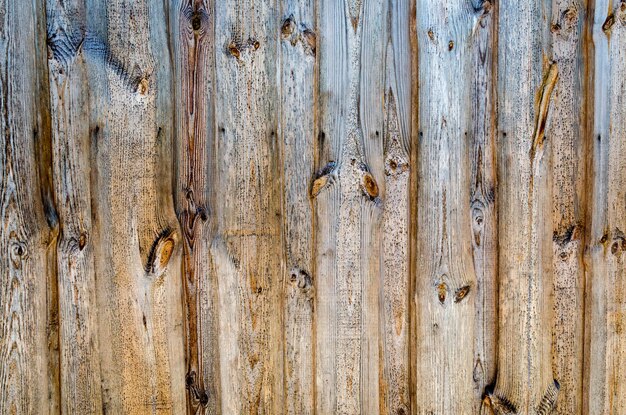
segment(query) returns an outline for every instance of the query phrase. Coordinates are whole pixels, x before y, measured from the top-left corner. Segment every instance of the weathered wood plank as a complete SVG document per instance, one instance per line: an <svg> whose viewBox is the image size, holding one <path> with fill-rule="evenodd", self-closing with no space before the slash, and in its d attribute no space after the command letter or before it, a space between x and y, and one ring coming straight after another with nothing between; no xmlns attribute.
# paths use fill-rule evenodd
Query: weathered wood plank
<svg viewBox="0 0 626 415"><path fill-rule="evenodd" d="M471 130L471 159L470 196L471 224L474 267L476 273L474 355L473 370L475 413L478 413L486 387L495 381L497 360L498 306L498 258L496 188L496 140L495 93L496 86L494 53L496 29L495 6L489 1L475 2L478 7L472 35L472 91L471 99L473 108Z"/></svg>
<svg viewBox="0 0 626 415"><path fill-rule="evenodd" d="M594 76L595 84L593 142L593 192L588 200L591 213L591 229L588 240L588 272L586 277L588 293L586 365L584 389L584 413L603 413L618 414L626 412L626 340L623 332L626 322L626 268L624 258L626 250L626 135L626 108L624 104L626 94L624 49L626 51L626 1L596 1L593 22L593 30L595 70Z"/></svg>
<svg viewBox="0 0 626 415"><path fill-rule="evenodd" d="M60 333L60 360L61 412L66 413L87 414L100 413L102 409L100 366L97 331L97 316L90 182L90 150L89 111L87 79L84 51L86 9L83 1L47 1L46 5L49 54L48 62L50 86L52 130L53 173L55 196L60 225L60 234L57 246L58 298Z"/></svg>
<svg viewBox="0 0 626 415"><path fill-rule="evenodd" d="M315 284L313 277L313 219L309 188L314 172L315 142L315 113L316 95L315 84L316 41L314 1L282 0L281 5L282 18L280 51L281 61L280 73L281 109L280 135L282 143L284 188L283 205L283 227L286 277L283 292L284 316L284 383L285 397L284 412L290 414L313 414L315 405L314 386L314 338L313 327Z"/></svg>
<svg viewBox="0 0 626 415"><path fill-rule="evenodd" d="M476 275L473 267L471 226L469 210L470 190L470 141L468 136L471 126L471 112L466 110L471 104L472 81L467 75L472 69L471 37L477 13L469 2L452 2L442 7L440 2L421 0L417 2L417 30L419 57L418 69L420 86L419 91L418 191L417 242L416 306L417 384L416 413L471 413L474 407L472 386L474 325L474 294L476 287Z"/></svg>
<svg viewBox="0 0 626 415"><path fill-rule="evenodd" d="M176 210L183 234L183 261L182 265L184 294L187 407L188 414L220 414L221 410L218 337L217 276L209 251L215 232L215 204L219 196L213 185L216 173L215 144L215 123L214 106L215 80L214 3L206 0L177 0L170 5L170 23L176 106L175 142L176 148L176 179L175 196Z"/></svg>
<svg viewBox="0 0 626 415"><path fill-rule="evenodd" d="M54 307L56 301L47 291L47 283L57 284L53 263L58 222L54 208L50 176L50 128L45 39L45 10L43 2L36 1L24 3L3 0L0 4L0 126L3 136L0 148L0 311L0 413L12 414L49 413L58 411L58 363L55 348L58 342Z"/></svg>
<svg viewBox="0 0 626 415"><path fill-rule="evenodd" d="M541 0L520 3L504 2L499 3L498 58L498 171L499 309L498 375L494 390L489 392L484 401L485 407L497 414L550 413L555 405L559 387L552 374L551 343L551 323L553 283L552 244L552 183L551 179L553 143L545 135L553 90L559 75L558 63L550 61L549 30L550 5Z"/></svg>
<svg viewBox="0 0 626 415"><path fill-rule="evenodd" d="M380 413L380 366L381 358L380 317L381 242L380 225L382 192L377 183L382 183L383 171L382 135L383 127L384 72L384 51L387 41L387 7L385 3L370 1L344 3L322 1L318 9L319 93L318 175L312 186L312 195L315 199L316 243L316 410L320 413Z"/></svg>
<svg viewBox="0 0 626 415"><path fill-rule="evenodd" d="M171 72L163 4L149 1L114 1L89 0L87 4L87 36L82 47L87 57L93 178L92 185L96 236L94 237L103 403L104 413L184 413L185 405L180 260L180 236L172 199L172 127Z"/></svg>
<svg viewBox="0 0 626 415"><path fill-rule="evenodd" d="M558 67L559 79L554 89L551 106L551 121L546 130L546 134L552 142L553 162L552 166L553 184L552 210L553 214L554 314L552 324L552 354L554 374L560 385L559 399L557 403L556 414L581 414L582 409L583 320L584 269L583 265L585 205L585 101L584 76L586 72L586 56L584 48L584 32L587 8L587 1L554 0L552 4L551 33L552 58Z"/></svg>
<svg viewBox="0 0 626 415"><path fill-rule="evenodd" d="M217 171L213 185L219 198L215 205L217 233L211 249L219 277L218 284L220 336L219 340L222 410L226 413L252 413L273 414L281 412L283 403L283 318L282 291L284 279L281 206L282 172L277 114L279 106L277 48L279 44L280 20L276 0L258 0L245 4L235 0L215 2L216 105L215 118L217 133L215 141Z"/></svg>
<svg viewBox="0 0 626 415"><path fill-rule="evenodd" d="M381 223L382 252L381 295L382 304L381 335L383 336L381 369L384 382L381 386L381 414L409 414L411 406L410 385L409 321L410 317L410 283L409 279L410 257L409 229L410 225L410 159L412 112L411 98L412 88L410 25L410 0L394 0L389 3L390 26L386 54L385 71L383 151L384 155L384 202Z"/></svg>

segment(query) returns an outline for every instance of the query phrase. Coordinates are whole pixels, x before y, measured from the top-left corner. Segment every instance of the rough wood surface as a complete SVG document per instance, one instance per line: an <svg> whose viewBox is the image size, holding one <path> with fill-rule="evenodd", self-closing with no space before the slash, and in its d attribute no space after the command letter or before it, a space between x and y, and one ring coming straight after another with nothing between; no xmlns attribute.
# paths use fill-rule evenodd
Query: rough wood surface
<svg viewBox="0 0 626 415"><path fill-rule="evenodd" d="M87 27L87 35L82 45L86 58L88 73L92 180L95 234L92 240L95 248L96 285L103 408L104 413L183 413L185 406L180 259L181 236L173 207L172 192L172 126L171 73L166 27L161 22L165 15L162 5L149 1L126 1L108 2L95 0L87 2L87 21L75 23Z"/></svg>
<svg viewBox="0 0 626 415"><path fill-rule="evenodd" d="M554 88L550 111L550 123L546 129L546 135L552 142L553 157L552 162L553 188L552 213L553 217L553 266L554 312L552 324L552 355L554 375L561 385L555 413L564 415L582 413L582 393L583 338L584 270L583 262L585 210L586 206L585 183L585 147L586 131L584 105L586 97L585 78L586 64L584 21L586 21L587 1L567 1L557 0L552 2L551 25L551 37L552 59L558 67L558 81Z"/></svg>
<svg viewBox="0 0 626 415"><path fill-rule="evenodd" d="M170 3L169 24L174 76L175 107L176 167L175 171L176 177L174 192L176 211L181 226L183 251L182 276L185 323L185 374L187 413L192 414L217 414L221 412L218 334L217 273L211 256L207 255L215 234L215 225L214 213L219 194L213 185L216 177L215 132L215 64L214 24L215 16L214 3L207 1L181 0Z"/></svg>
<svg viewBox="0 0 626 415"><path fill-rule="evenodd" d="M626 48L626 2L596 1L593 19L594 61L595 66L593 142L592 185L593 192L589 199L591 230L588 240L587 297L587 330L585 384L585 413L619 414L626 412L626 343L624 335L626 307L626 268L624 260L626 249L626 160L626 138L624 134L626 126L626 110L624 103L626 96L626 85L623 74L626 70L624 55Z"/></svg>
<svg viewBox="0 0 626 415"><path fill-rule="evenodd" d="M58 222L52 201L51 183L46 178L49 169L50 133L47 82L47 72L45 68L45 42L44 7L42 2L30 2L25 4L7 0L0 2L0 109L0 125L3 137L0 149L0 395L0 414L52 413L56 411L58 395L55 391L57 364L53 361L55 353L49 353L47 330L56 333L55 321L49 321L47 282L56 282L56 277L49 266L48 256L54 254Z"/></svg>
<svg viewBox="0 0 626 415"><path fill-rule="evenodd" d="M281 187L283 182L278 127L277 51L279 39L279 18L276 1L256 0L247 5L235 0L215 2L216 107L215 112L217 172L213 185L217 196L215 212L217 230L210 249L218 274L220 375L221 379L221 410L226 413L251 413L272 414L282 412L283 393L283 333L282 290L285 273L283 269Z"/></svg>
<svg viewBox="0 0 626 415"><path fill-rule="evenodd" d="M87 76L84 51L86 10L83 2L62 2L50 1L46 4L49 57L48 61L51 107L54 191L60 226L60 234L57 242L58 302L60 329L60 360L61 412L66 413L86 414L99 412L102 407L96 297L92 216L91 203L89 114Z"/></svg>
<svg viewBox="0 0 626 415"><path fill-rule="evenodd" d="M4 133L0 156L0 413L153 414L626 414L625 270L626 233L626 82L626 1L618 0L447 1L421 0L28 0L0 0L0 124Z"/></svg>
<svg viewBox="0 0 626 415"><path fill-rule="evenodd" d="M315 310L315 283L313 279L313 228L312 203L309 196L310 183L314 174L315 146L315 112L310 110L316 103L315 63L317 54L314 1L283 0L280 7L282 22L280 28L280 131L282 151L282 175L284 179L283 206L282 204L285 269L286 273L282 289L284 309L284 381L283 386L285 393L284 414L313 414L315 410L314 389L314 342L313 321Z"/></svg>
<svg viewBox="0 0 626 415"><path fill-rule="evenodd" d="M494 390L489 392L485 400L485 407L497 414L551 414L557 398L559 383L554 380L551 357L551 316L553 311L552 185L551 171L554 142L544 134L550 119L551 101L559 73L558 63L552 60L546 39L549 32L546 23L550 10L544 1L537 0L517 4L505 2L499 4L498 57L497 87L498 91L498 164L499 316L498 365L497 379Z"/></svg>

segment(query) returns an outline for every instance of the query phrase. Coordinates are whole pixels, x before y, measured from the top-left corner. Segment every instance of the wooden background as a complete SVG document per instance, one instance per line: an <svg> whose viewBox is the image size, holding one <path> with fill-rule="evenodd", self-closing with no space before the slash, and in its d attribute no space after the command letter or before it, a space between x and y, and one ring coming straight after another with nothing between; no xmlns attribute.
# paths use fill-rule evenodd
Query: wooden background
<svg viewBox="0 0 626 415"><path fill-rule="evenodd" d="M0 296L0 414L578 414L626 414L626 1L614 0L108 0L0 0Z"/></svg>

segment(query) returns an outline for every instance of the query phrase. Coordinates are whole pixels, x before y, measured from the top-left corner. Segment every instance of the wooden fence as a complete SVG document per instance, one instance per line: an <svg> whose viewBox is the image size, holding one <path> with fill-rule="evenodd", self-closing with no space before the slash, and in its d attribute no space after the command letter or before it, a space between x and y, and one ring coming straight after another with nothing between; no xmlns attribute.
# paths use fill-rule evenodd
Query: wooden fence
<svg viewBox="0 0 626 415"><path fill-rule="evenodd" d="M0 0L0 260L0 414L557 414L626 414L626 0Z"/></svg>

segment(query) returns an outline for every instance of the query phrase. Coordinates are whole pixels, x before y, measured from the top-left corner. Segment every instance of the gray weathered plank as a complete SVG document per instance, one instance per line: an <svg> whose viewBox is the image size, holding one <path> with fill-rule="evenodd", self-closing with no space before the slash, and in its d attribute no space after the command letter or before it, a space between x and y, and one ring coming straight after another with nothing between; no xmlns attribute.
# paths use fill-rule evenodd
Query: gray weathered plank
<svg viewBox="0 0 626 415"><path fill-rule="evenodd" d="M315 283L313 277L313 225L312 206L309 194L310 181L314 174L315 140L315 107L316 101L315 84L316 42L314 1L283 0L281 4L280 51L280 109L281 115L280 130L283 159L283 227L286 276L283 291L284 315L284 385L285 395L284 412L290 414L314 414L314 334L313 330Z"/></svg>
<svg viewBox="0 0 626 415"><path fill-rule="evenodd" d="M520 3L504 2L499 4L498 57L498 168L499 327L497 382L494 390L490 391L484 401L485 409L490 408L495 414L512 413L550 413L555 404L559 386L552 375L551 341L551 323L553 283L552 244L552 143L545 135L553 90L558 78L558 64L551 61L548 41L550 8L549 2L541 0Z"/></svg>
<svg viewBox="0 0 626 415"><path fill-rule="evenodd" d="M172 47L176 117L175 124L176 171L175 194L176 212L181 226L183 247L182 278L184 296L187 408L188 414L220 414L221 409L218 335L217 276L209 251L215 232L215 204L219 197L213 185L216 173L215 142L215 82L214 3L206 0L176 0L170 6L170 40Z"/></svg>
<svg viewBox="0 0 626 415"><path fill-rule="evenodd" d="M172 199L172 127L171 72L163 4L149 1L115 1L89 0L87 4L87 36L82 46L87 61L91 137L93 206L95 234L94 238L103 407L104 413L184 413L185 405L180 260L180 236Z"/></svg>
<svg viewBox="0 0 626 415"><path fill-rule="evenodd" d="M471 226L469 210L470 190L470 143L471 112L466 110L471 104L472 81L467 75L472 67L471 37L478 14L468 2L451 2L442 7L440 2L422 0L417 2L417 36L419 44L419 129L417 173L418 177L417 258L415 291L416 331L413 335L417 346L417 394L415 398L416 413L470 413L474 409L472 379L474 326L474 295L476 287L476 275L473 267Z"/></svg>
<svg viewBox="0 0 626 415"><path fill-rule="evenodd" d="M409 239L411 191L410 184L410 165L412 110L411 99L412 87L410 25L412 20L410 14L410 2L406 0L394 0L389 3L389 16L390 22L385 67L383 152L384 158L384 179L381 185L384 189L384 202L381 220L382 244L381 301L382 369L383 383L381 387L381 414L409 414L411 406L410 387L410 354L409 350L410 292L409 272L410 268L410 246Z"/></svg>
<svg viewBox="0 0 626 415"><path fill-rule="evenodd" d="M553 220L554 314L552 324L552 364L555 378L561 383L556 414L582 414L583 317L584 269L583 265L585 205L585 113L584 76L586 72L586 55L584 51L584 33L588 1L553 0L552 4L551 25L552 58L558 67L559 78L554 90L551 105L551 121L546 130L546 135L552 142L553 158L552 162L553 190L552 210Z"/></svg>
<svg viewBox="0 0 626 415"><path fill-rule="evenodd" d="M474 301L475 313L474 354L473 372L475 413L478 413L486 387L495 381L497 360L498 308L498 258L496 188L496 119L495 112L496 108L495 52L496 19L495 6L489 1L476 2L478 8L472 36L472 80L472 93L471 153L470 201L471 225L474 266L476 277L476 285Z"/></svg>
<svg viewBox="0 0 626 415"><path fill-rule="evenodd" d="M624 75L626 68L624 53L626 49L626 2L596 1L593 22L593 30L595 73L594 123L593 128L592 193L589 197L589 203L591 228L587 242L589 255L587 272L586 363L584 390L584 413L620 414L626 412L626 340L624 334L626 319L626 268L624 260L626 249L626 138L625 134L626 128L626 86Z"/></svg>
<svg viewBox="0 0 626 415"><path fill-rule="evenodd" d="M321 413L378 413L380 409L380 318L381 312L380 297L380 242L381 190L377 183L382 183L383 167L382 145L384 82L384 51L387 41L387 7L385 3L370 1L348 3L321 1L318 8L319 99L318 172L312 187L312 195L315 199L316 259L316 321L316 410Z"/></svg>
<svg viewBox="0 0 626 415"><path fill-rule="evenodd" d="M45 10L43 2L36 1L24 3L3 0L0 4L0 125L3 136L0 152L0 278L0 402L0 414L52 413L58 411L58 369L56 311L48 306L56 306L56 299L47 294L47 284L56 285L54 265L56 235L58 223L54 209L50 177L50 128L45 39Z"/></svg>
<svg viewBox="0 0 626 415"><path fill-rule="evenodd" d="M215 121L217 132L214 144L217 164L214 186L217 197L215 210L217 233L210 247L218 274L219 320L219 340L222 412L227 413L254 413L273 414L282 412L283 396L283 321L282 290L284 277L281 226L281 206L282 172L278 126L277 48L281 29L276 0L258 0L245 4L235 0L215 2L215 44L216 80Z"/></svg>
<svg viewBox="0 0 626 415"><path fill-rule="evenodd" d="M60 226L60 233L57 248L58 296L60 335L60 373L61 411L65 413L88 414L101 413L102 406L97 316L91 200L90 171L90 143L88 90L84 50L86 9L83 1L48 1L46 5L49 54L48 60L51 104L53 171L55 197Z"/></svg>

